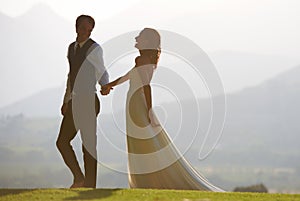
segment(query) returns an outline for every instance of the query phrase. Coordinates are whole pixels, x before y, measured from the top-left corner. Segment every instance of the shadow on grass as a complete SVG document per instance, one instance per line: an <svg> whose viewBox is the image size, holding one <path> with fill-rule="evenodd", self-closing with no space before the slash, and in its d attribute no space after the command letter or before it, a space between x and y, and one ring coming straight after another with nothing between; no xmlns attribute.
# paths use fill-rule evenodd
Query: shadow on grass
<svg viewBox="0 0 300 201"><path fill-rule="evenodd" d="M119 190L121 189L91 189L89 190L83 190L85 191L79 190L77 191L78 195L73 197L65 198L65 200L80 200L95 199L99 199L111 196L113 193L114 192Z"/></svg>
<svg viewBox="0 0 300 201"><path fill-rule="evenodd" d="M24 192L34 191L32 190L34 189L30 190L32 189L1 189L0 192L0 197L8 195L15 195L20 194Z"/></svg>

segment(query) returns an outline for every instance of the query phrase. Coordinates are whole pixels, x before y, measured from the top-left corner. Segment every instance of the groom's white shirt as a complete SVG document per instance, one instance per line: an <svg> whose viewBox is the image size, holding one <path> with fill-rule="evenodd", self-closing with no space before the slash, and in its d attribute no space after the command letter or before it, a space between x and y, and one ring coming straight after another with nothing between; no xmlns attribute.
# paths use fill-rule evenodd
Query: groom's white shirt
<svg viewBox="0 0 300 201"><path fill-rule="evenodd" d="M102 86L108 83L109 81L109 76L106 69L104 65L103 55L103 51L99 44L95 43L88 49L87 56L81 68L83 68L85 67L84 63L86 62L92 64L95 68L95 73L96 79L101 86ZM70 76L68 73L67 85L64 97L64 103L65 103L69 102L72 98L72 96L73 92L71 91ZM78 44L81 48L89 39L87 39L87 40L81 43L77 43L78 42L75 43L74 48L76 48Z"/></svg>

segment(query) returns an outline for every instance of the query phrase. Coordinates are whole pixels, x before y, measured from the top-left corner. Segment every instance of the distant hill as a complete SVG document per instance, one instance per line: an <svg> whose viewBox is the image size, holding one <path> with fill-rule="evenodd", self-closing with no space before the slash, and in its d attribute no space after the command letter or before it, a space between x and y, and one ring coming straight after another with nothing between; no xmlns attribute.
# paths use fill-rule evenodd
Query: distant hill
<svg viewBox="0 0 300 201"><path fill-rule="evenodd" d="M277 55L266 55L247 52L231 51L216 51L209 54L210 57L215 64L224 84L225 90L230 92L240 90L243 88L248 87L254 87L261 84L263 81L271 79L276 76L282 73L291 69L300 64L300 61L290 58ZM241 83L244 83L242 88L240 87ZM246 86L245 83L249 83Z"/></svg>
<svg viewBox="0 0 300 201"><path fill-rule="evenodd" d="M300 107L297 103L299 99L300 86L300 82L298 78L300 75L300 66L296 66L290 70L282 73L256 86L246 88L237 92L228 94L227 97L227 115L228 119L235 118L239 116L267 115L280 114L283 116L296 117ZM53 117L57 117L59 109L61 105L65 87L63 85L60 87L45 89L26 98L4 107L0 108L0 115L14 115L22 113L26 116ZM103 105L110 104L110 99L105 97L103 100ZM123 87L125 92L121 92L126 95L126 87ZM124 108L117 105L120 110ZM121 93L119 92L111 92L114 93Z"/></svg>
<svg viewBox="0 0 300 201"><path fill-rule="evenodd" d="M41 91L30 96L5 107L1 109L0 110L0 115L9 115L11 116L20 114L24 115L28 117L58 117L60 114L60 109L62 102L63 98L64 88L62 87L60 88L52 88Z"/></svg>
<svg viewBox="0 0 300 201"><path fill-rule="evenodd" d="M226 99L227 103L225 125L221 141L219 147L230 146L234 143L242 149L246 147L238 142L241 140L252 142L261 148L266 147L281 149L297 149L298 145L294 144L295 139L300 140L299 134L300 128L298 121L300 112L300 81L298 78L300 75L300 66L296 66L290 70L279 75L254 87L250 87L232 94L227 94ZM60 108L65 88L65 87L46 89L27 98L0 109L0 116L23 114L26 117L60 117ZM115 121L124 127L124 106L126 91L126 85L119 91L114 91L107 97L101 97L102 114L105 113L108 115L101 116L102 120L107 122L105 126L109 132ZM167 127L171 133L176 134L176 130L178 126L179 117L168 115L171 114L178 114L178 103L174 102L160 104L166 113L159 113L163 118L168 117ZM208 129L211 112L209 108L210 103L210 99L200 99L199 109L201 118L200 123L203 130ZM196 118L194 101L185 100L181 101L182 108L193 113ZM190 124L188 123L186 130L193 126L193 120ZM114 119L109 119L112 111L114 114ZM202 137L195 142L201 144ZM213 136L211 140L215 141L217 136ZM183 142L191 138L182 138ZM260 141L262 136L267 141Z"/></svg>

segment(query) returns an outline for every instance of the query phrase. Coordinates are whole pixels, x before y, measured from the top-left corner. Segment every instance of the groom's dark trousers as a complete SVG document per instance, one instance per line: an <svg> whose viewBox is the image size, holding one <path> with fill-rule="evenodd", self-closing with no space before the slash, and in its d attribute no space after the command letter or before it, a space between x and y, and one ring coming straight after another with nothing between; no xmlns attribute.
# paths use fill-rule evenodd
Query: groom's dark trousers
<svg viewBox="0 0 300 201"><path fill-rule="evenodd" d="M96 188L97 166L97 156L90 153L84 146L84 143L82 146L85 174L83 174L77 160L76 156L72 147L71 142L76 135L78 130L75 126L73 117L72 106L72 100L68 102L68 108L66 113L63 118L61 125L60 130L56 144L62 156L64 161L71 171L74 177L74 182L84 180L84 186L91 188ZM95 103L96 117L99 113L100 107L99 99L95 93ZM90 148L94 150L92 152L96 153L96 143ZM96 133L92 134L96 136Z"/></svg>

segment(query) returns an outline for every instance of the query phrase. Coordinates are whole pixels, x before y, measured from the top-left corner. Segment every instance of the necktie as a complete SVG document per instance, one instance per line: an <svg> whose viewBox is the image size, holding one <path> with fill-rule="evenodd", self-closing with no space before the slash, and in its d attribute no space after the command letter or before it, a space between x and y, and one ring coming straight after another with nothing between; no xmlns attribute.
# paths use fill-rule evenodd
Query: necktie
<svg viewBox="0 0 300 201"><path fill-rule="evenodd" d="M77 55L79 53L80 49L80 45L77 43L75 47L75 55Z"/></svg>

